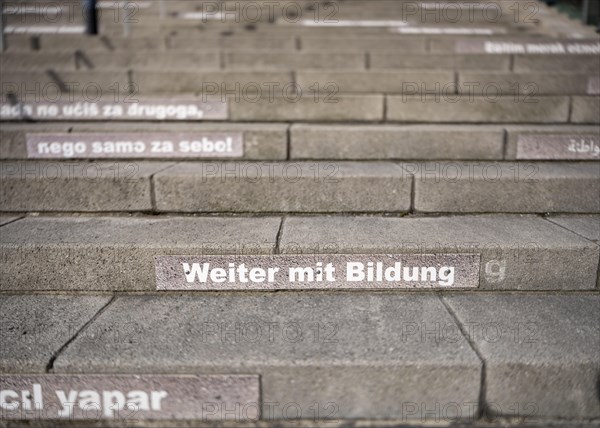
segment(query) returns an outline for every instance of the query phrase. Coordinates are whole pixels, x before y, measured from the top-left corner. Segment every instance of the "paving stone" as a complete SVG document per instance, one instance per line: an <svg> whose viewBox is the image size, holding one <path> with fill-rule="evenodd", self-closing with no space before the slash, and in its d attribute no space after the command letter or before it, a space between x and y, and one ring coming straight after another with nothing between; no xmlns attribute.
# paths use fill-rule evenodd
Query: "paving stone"
<svg viewBox="0 0 600 428"><path fill-rule="evenodd" d="M587 239L600 243L600 215L560 215L556 216L552 216L546 217L547 220L559 225Z"/></svg>
<svg viewBox="0 0 600 428"><path fill-rule="evenodd" d="M500 215L385 218L361 217L292 217L286 219L283 226L280 247L282 253L295 253L408 254L424 254L467 253L481 254L480 289L500 290L576 290L591 289L595 288L599 253L598 247L593 243L566 230L534 216Z"/></svg>
<svg viewBox="0 0 600 428"><path fill-rule="evenodd" d="M314 121L319 122L342 121L382 121L384 113L383 108L384 100L382 95L338 95L327 92L318 94L315 103L315 94L308 92L301 95L297 94L271 99L264 97L256 100L252 97L243 97L238 100L230 100L230 119L236 121Z"/></svg>
<svg viewBox="0 0 600 428"><path fill-rule="evenodd" d="M330 69L365 70L365 55L362 53L322 53L318 52L308 53L291 53L286 51L278 52L267 51L261 52L228 52L224 54L225 69L270 70L313 69Z"/></svg>
<svg viewBox="0 0 600 428"><path fill-rule="evenodd" d="M251 51L258 50L295 50L296 46L296 41L294 37L286 37L274 38L271 36L255 36L242 35L238 36L214 38L209 39L202 36L195 37L183 36L175 36L171 37L166 41L170 51L174 51L197 50L197 46L205 46L209 49L230 49Z"/></svg>
<svg viewBox="0 0 600 428"><path fill-rule="evenodd" d="M388 212L407 211L410 206L411 178L395 165L381 162L364 163L352 162L255 163L241 162L230 163L204 162L179 164L176 168L166 170L154 176L157 210L165 212Z"/></svg>
<svg viewBox="0 0 600 428"><path fill-rule="evenodd" d="M485 361L485 399L492 411L507 416L518 406L522 416L529 415L535 418L597 418L600 414L600 403L597 397L597 382L600 371L600 297L596 295L528 295L494 294L444 297L463 325Z"/></svg>
<svg viewBox="0 0 600 428"><path fill-rule="evenodd" d="M370 65L370 69L391 68L405 69L438 70L509 70L510 58L508 55L446 55L442 54L436 55L399 55L393 51L389 52L380 52L374 51L369 54Z"/></svg>
<svg viewBox="0 0 600 428"><path fill-rule="evenodd" d="M597 144L600 148L600 128L596 126L581 126L567 125L557 126L547 125L541 126L529 125L523 126L510 126L506 128L507 134L506 160L514 160L519 156L523 159L565 160L569 159L578 160L594 160L596 157L593 149ZM575 143L580 143L582 139L586 144L590 146L590 150L586 155L576 154L568 149L574 138ZM527 147L523 140L534 136L539 145L537 147L533 146L524 153L522 148ZM520 153L519 146L522 146Z"/></svg>
<svg viewBox="0 0 600 428"><path fill-rule="evenodd" d="M514 55L514 70L518 72L525 71L538 71L543 72L549 70L557 72L565 71L577 73L585 72L598 73L600 70L600 58L596 55L578 55L575 60L572 56L552 55Z"/></svg>
<svg viewBox="0 0 600 428"><path fill-rule="evenodd" d="M588 90L588 74L538 72L534 73L495 72L463 71L458 73L459 89L461 93L482 96L496 97L498 95L525 94L532 101L538 99L540 95L572 95L576 94L585 95Z"/></svg>
<svg viewBox="0 0 600 428"><path fill-rule="evenodd" d="M51 359L59 350L66 343L105 305L109 302L110 297L90 296L30 295L4 295L0 296L0 341L3 345L0 349L0 372L5 373L43 373Z"/></svg>
<svg viewBox="0 0 600 428"><path fill-rule="evenodd" d="M292 159L342 159L346 160L377 159L421 159L426 160L443 159L447 160L458 159L465 160L470 159L477 160L482 159L501 160L503 156L503 132L502 128L457 126L430 126L422 125L404 126L382 125L310 125L299 124L291 126L291 143L290 147Z"/></svg>
<svg viewBox="0 0 600 428"><path fill-rule="evenodd" d="M575 96L571 98L573 99L571 118L571 122L576 123L593 123L597 124L600 123L600 97L585 97Z"/></svg>
<svg viewBox="0 0 600 428"><path fill-rule="evenodd" d="M330 38L305 36L300 41L302 50L310 52L315 51L322 51L326 50L348 52L352 51L379 50L393 51L397 53L420 53L422 54L426 52L426 39L422 37L401 36L384 38L382 37L328 37Z"/></svg>
<svg viewBox="0 0 600 428"><path fill-rule="evenodd" d="M73 37L73 35L57 34L44 34L39 37L40 41L40 49L43 51L70 51L81 50L85 52L92 51L103 51L107 52L115 50L119 50L138 51L143 50L155 52L158 51L164 51L166 47L166 42L164 38L159 38L155 37L149 38L131 38L119 36L111 36L101 35L98 37Z"/></svg>
<svg viewBox="0 0 600 428"><path fill-rule="evenodd" d="M212 95L220 93L233 93L240 98L247 93L269 94L269 88L277 87L281 88L293 84L293 78L291 73L279 72L223 72L205 73L176 71L176 72L134 71L134 80L141 93L149 94L156 93L170 93L191 92Z"/></svg>
<svg viewBox="0 0 600 428"><path fill-rule="evenodd" d="M413 170L415 175L414 209L423 212L491 212L540 213L549 212L594 213L600 212L600 201L597 197L600 192L600 164L552 163L489 163L440 162L419 164L402 164L408 171Z"/></svg>
<svg viewBox="0 0 600 428"><path fill-rule="evenodd" d="M150 177L155 173L172 165L168 163L150 162L100 162L90 163L79 161L72 161L67 163L55 162L45 162L5 161L0 164L0 179L2 183L0 190L0 206L3 211L21 212L26 211L83 211L87 212L108 211L147 211L152 209Z"/></svg>
<svg viewBox="0 0 600 428"><path fill-rule="evenodd" d="M498 98L474 97L463 95L442 94L440 95L414 96L387 96L387 120L392 121L417 122L456 122L537 123L563 123L568 120L569 108L569 97L557 97L553 96L539 97L536 103L529 103L522 99L515 102L514 97L510 96Z"/></svg>
<svg viewBox="0 0 600 428"><path fill-rule="evenodd" d="M0 55L0 63L3 73L7 71L38 71L44 68L50 68L60 70L75 70L75 56L71 53L56 53L34 52L5 52Z"/></svg>
<svg viewBox="0 0 600 428"><path fill-rule="evenodd" d="M0 290L72 290L95 291L118 290L124 291L155 290L154 256L174 254L196 255L211 254L268 254L273 252L280 223L280 218L202 218L186 217L180 218L158 217L47 217L33 218L29 217L2 227L0 240L3 258L0 264Z"/></svg>
<svg viewBox="0 0 600 428"><path fill-rule="evenodd" d="M121 69L129 68L140 70L152 69L153 70L218 70L220 67L219 51L207 52L187 52L183 54L175 52L161 52L150 55L146 52L127 51L123 52L99 52L95 51L90 53L81 52L80 54L75 56L77 66L81 69L106 69L108 68Z"/></svg>
<svg viewBox="0 0 600 428"><path fill-rule="evenodd" d="M395 71L336 71L332 72L320 71L298 71L296 75L298 84L303 88L321 88L326 92L332 91L362 93L418 93L423 87L427 88L444 87L455 84L454 72L450 71L405 71L401 72Z"/></svg>
<svg viewBox="0 0 600 428"><path fill-rule="evenodd" d="M412 403L425 403L429 410L450 403L478 403L481 363L457 330L453 320L436 296L384 294L367 296L349 293L323 294L278 293L269 295L238 294L122 297L117 299L90 327L89 335L84 331L55 361L55 371L101 373L192 373L196 374L229 373L259 374L261 378L262 404L262 419L296 419L296 413L284 411L293 403L305 418L311 418L311 406L320 406L319 418L358 418L362 417L415 419L424 416L420 409L409 415L406 407ZM409 328L420 328L422 324L443 325L451 338L421 340L421 334L408 334ZM138 327L126 343L110 340L126 324ZM477 404L462 408L464 418L473 417ZM320 330L317 337L313 331L318 323Z"/></svg>

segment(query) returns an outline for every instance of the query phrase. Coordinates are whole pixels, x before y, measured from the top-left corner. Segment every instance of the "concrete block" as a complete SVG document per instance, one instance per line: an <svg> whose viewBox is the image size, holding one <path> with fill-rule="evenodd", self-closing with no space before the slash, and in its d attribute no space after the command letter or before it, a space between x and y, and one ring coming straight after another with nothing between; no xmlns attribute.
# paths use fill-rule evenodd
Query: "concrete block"
<svg viewBox="0 0 600 428"><path fill-rule="evenodd" d="M413 122L441 122L445 123L454 122L483 123L567 123L569 111L569 97L539 97L535 103L526 102L522 99L516 100L511 96L496 99L485 97L472 97L465 95L440 94L442 95L412 96L387 96L387 113L386 117L388 121Z"/></svg>
<svg viewBox="0 0 600 428"><path fill-rule="evenodd" d="M592 97L574 96L572 99L571 123L589 123L600 124L600 96Z"/></svg>
<svg viewBox="0 0 600 428"><path fill-rule="evenodd" d="M431 89L438 86L443 87L454 84L455 79L452 71L375 71L338 71L334 72L318 71L300 71L296 73L298 84L303 88L320 87L326 92L334 88L341 93L407 93L411 94L418 93L423 87Z"/></svg>
<svg viewBox="0 0 600 428"><path fill-rule="evenodd" d="M578 55L575 59L571 56L567 55L514 55L514 71L518 72L525 71L536 71L543 72L550 70L557 72L571 72L578 73L585 72L596 73L600 72L600 58L596 55Z"/></svg>
<svg viewBox="0 0 600 428"><path fill-rule="evenodd" d="M537 72L496 72L462 71L458 73L459 89L461 93L477 96L489 96L521 94L528 96L523 101L531 101L539 99L541 95L587 95L589 75L580 73L550 73L541 71Z"/></svg>
<svg viewBox="0 0 600 428"><path fill-rule="evenodd" d="M8 212L37 211L45 212L54 211L83 211L87 212L110 211L148 211L152 209L150 177L157 172L172 165L168 163L150 162L101 162L89 163L81 161L61 162L5 161L0 164L0 179L2 183L0 187L0 210Z"/></svg>
<svg viewBox="0 0 600 428"><path fill-rule="evenodd" d="M272 294L214 294L166 296L119 297L90 327L90 331L106 333L86 341L84 331L55 362L56 371L75 373L193 373L198 374L229 373L257 374L261 376L262 419L314 419L326 423L325 419L383 418L425 418L421 403L429 409L443 408L451 403L475 403L462 409L461 418L472 418L477 409L481 364L436 296L385 294L365 296L356 293L306 294L292 292ZM423 324L443 326L448 335L438 339L429 335L424 341L420 334L408 334L409 329L420 328ZM138 326L129 343L114 342L110 337L127 325ZM418 402L416 413L408 414L407 407ZM300 413L285 412L292 404ZM315 415L315 406L319 407L319 416Z"/></svg>
<svg viewBox="0 0 600 428"><path fill-rule="evenodd" d="M525 213L564 212L579 213L600 213L600 201L597 197L600 192L600 165L595 163L580 164L572 163L440 163L404 164L404 168L415 173L415 191L414 204L416 210L424 212L502 212Z"/></svg>
<svg viewBox="0 0 600 428"><path fill-rule="evenodd" d="M230 100L230 119L240 121L304 121L319 122L342 121L357 121L362 122L379 121L383 120L383 95L339 95L327 92L319 94L316 100L313 93L307 93L292 95L271 99L263 97L255 101L251 98L244 97L239 100Z"/></svg>
<svg viewBox="0 0 600 428"><path fill-rule="evenodd" d="M589 419L600 416L600 403L597 398L597 381L600 374L600 325L599 321L600 299L598 295L526 295L496 294L443 297L455 313L459 321L468 328L470 338L485 361L485 398L490 410L502 416L530 417L535 419L554 418L574 419L578 418ZM518 407L520 415L513 414Z"/></svg>
<svg viewBox="0 0 600 428"><path fill-rule="evenodd" d="M155 290L154 256L174 254L196 255L211 254L268 254L273 252L281 219L268 217L254 218L200 218L190 217L180 218L158 217L29 217L2 227L0 241L3 258L0 264L0 289L18 291L29 290L110 291L119 290L124 291Z"/></svg>
<svg viewBox="0 0 600 428"><path fill-rule="evenodd" d="M436 159L455 160L477 160L481 159L500 160L503 156L503 132L501 128L485 127L422 125L405 126L383 125L310 125L299 124L291 126L291 159L329 159L350 160L397 159L432 160Z"/></svg>
<svg viewBox="0 0 600 428"><path fill-rule="evenodd" d="M175 168L164 171L154 176L157 210L167 212L369 212L406 211L410 206L411 178L395 165L379 162L367 163L346 162L340 163L269 163L265 162L255 163L240 162L228 163L205 162L180 164Z"/></svg>
<svg viewBox="0 0 600 428"><path fill-rule="evenodd" d="M574 290L593 289L596 284L599 250L597 245L566 230L535 216L502 215L384 218L362 217L294 217L285 219L280 244L281 253L324 254L332 253L355 254L425 254L468 253L481 254L480 288L486 290Z"/></svg>
<svg viewBox="0 0 600 428"><path fill-rule="evenodd" d="M272 84L280 88L293 83L292 73L278 72L220 72L206 73L175 71L171 72L149 71L134 71L133 78L141 93L147 94L160 93L173 93L190 92L211 95L221 93L233 93L240 97L247 93L267 93Z"/></svg>
<svg viewBox="0 0 600 428"><path fill-rule="evenodd" d="M370 65L370 69L389 69L387 68L402 69L437 70L488 70L492 71L505 70L509 70L510 60L509 55L479 55L475 54L471 55L446 54L432 55L427 54L417 55L399 55L393 51L385 52L372 51L369 55Z"/></svg>

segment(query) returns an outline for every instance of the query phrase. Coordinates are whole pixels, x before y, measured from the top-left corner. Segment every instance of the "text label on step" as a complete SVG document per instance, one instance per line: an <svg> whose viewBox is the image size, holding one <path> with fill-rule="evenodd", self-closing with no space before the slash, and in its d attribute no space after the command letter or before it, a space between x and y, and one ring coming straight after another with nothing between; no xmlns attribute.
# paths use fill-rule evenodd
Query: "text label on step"
<svg viewBox="0 0 600 428"><path fill-rule="evenodd" d="M495 54L531 54L584 55L596 55L600 54L600 42L590 41L571 41L567 42L553 41L545 41L543 42L531 40L527 41L495 41L473 40L458 40L455 45L455 53L464 54L476 53Z"/></svg>
<svg viewBox="0 0 600 428"><path fill-rule="evenodd" d="M53 419L76 420L120 420L131 421L148 419L223 420L227 417L251 421L257 420L260 416L259 401L259 376L249 375L0 375L0 414L2 420L40 420Z"/></svg>
<svg viewBox="0 0 600 428"><path fill-rule="evenodd" d="M242 255L198 256L155 256L157 290L263 290L304 289L401 289L424 288L436 289L455 288L474 288L479 286L480 254L461 254L343 255L280 255L262 256Z"/></svg>
<svg viewBox="0 0 600 428"><path fill-rule="evenodd" d="M28 158L61 159L77 158L81 159L88 158L231 158L239 158L243 156L244 148L243 133L206 132L192 133L168 133L82 133L26 134L26 139Z"/></svg>
<svg viewBox="0 0 600 428"><path fill-rule="evenodd" d="M128 121L143 120L187 121L202 120L222 120L228 118L227 102L209 100L205 101L177 99L154 99L119 103L102 101L94 102L69 102L61 101L51 102L47 101L37 102L0 103L0 119L5 120L110 120Z"/></svg>
<svg viewBox="0 0 600 428"><path fill-rule="evenodd" d="M519 160L600 160L600 139L599 135L590 134L574 135L548 134L522 134L518 136L517 145L517 153L516 158Z"/></svg>

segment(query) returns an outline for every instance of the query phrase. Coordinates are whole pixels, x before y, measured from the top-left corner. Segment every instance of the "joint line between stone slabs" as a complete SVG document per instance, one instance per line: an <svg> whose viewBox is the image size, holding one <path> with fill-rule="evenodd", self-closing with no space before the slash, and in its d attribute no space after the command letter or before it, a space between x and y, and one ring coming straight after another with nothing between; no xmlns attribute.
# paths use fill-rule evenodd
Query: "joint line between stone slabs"
<svg viewBox="0 0 600 428"><path fill-rule="evenodd" d="M573 109L574 101L574 97L570 95L569 97L568 110L567 119L566 123L568 124L572 124Z"/></svg>
<svg viewBox="0 0 600 428"><path fill-rule="evenodd" d="M20 215L22 216L15 216L17 217L1 225L0 226L1 227L3 227L18 221L26 217L25 215Z"/></svg>
<svg viewBox="0 0 600 428"><path fill-rule="evenodd" d="M444 299L443 295L437 293L440 300L450 315L456 323L461 333L473 351L480 360L482 365L481 369L481 373L479 397L479 405L477 417L479 419L485 415L486 395L486 365L485 360L477 348L474 342L467 333L463 325L458 317L447 302Z"/></svg>
<svg viewBox="0 0 600 428"><path fill-rule="evenodd" d="M291 160L291 150L292 140L291 142L292 136L292 132L291 130L292 124L288 124L286 131L286 160L289 161Z"/></svg>
<svg viewBox="0 0 600 428"><path fill-rule="evenodd" d="M135 81L136 81L134 70L130 68L126 71L129 89L128 87L128 95L136 95L135 90L136 86L137 86Z"/></svg>
<svg viewBox="0 0 600 428"><path fill-rule="evenodd" d="M152 173L149 177L150 193L151 211L155 213L158 212L156 201L155 184L154 179L155 175L168 169L177 166L182 162L177 162L172 164L169 164L163 168Z"/></svg>
<svg viewBox="0 0 600 428"><path fill-rule="evenodd" d="M507 161L508 146L508 131L505 127L502 131L503 132L502 149L502 159L503 161Z"/></svg>
<svg viewBox="0 0 600 428"><path fill-rule="evenodd" d="M552 222L552 217L548 217L540 216L543 220L547 221L554 225L558 226L565 230L578 236L586 240L587 241L599 246L600 246L600 243L598 243L570 229L569 229L563 225L560 224L553 221ZM594 215L592 214L586 214L572 213L572 215Z"/></svg>
<svg viewBox="0 0 600 428"><path fill-rule="evenodd" d="M600 247L600 243L595 242L584 236L574 231L569 229L565 226L555 222L551 220L553 217L549 217L539 216L544 220L554 225L558 226L567 231L586 240L587 241ZM600 286L600 261L596 268L596 282L597 286L589 291L596 291Z"/></svg>
<svg viewBox="0 0 600 428"><path fill-rule="evenodd" d="M220 50L218 54L219 66L219 70L223 70L228 69L227 65L226 64L226 53L221 50Z"/></svg>
<svg viewBox="0 0 600 428"><path fill-rule="evenodd" d="M116 299L116 295L114 293L108 302L99 309L81 328L76 331L74 335L57 350L51 357L46 367L45 373L52 373L53 371L54 362L79 335L83 331L97 319L112 303Z"/></svg>
<svg viewBox="0 0 600 428"><path fill-rule="evenodd" d="M283 231L283 228L286 217L282 215L278 231L276 235L276 239L275 243L274 254L281 254L280 251L280 242Z"/></svg>
<svg viewBox="0 0 600 428"><path fill-rule="evenodd" d="M404 180L405 175L411 180L410 187L410 204L409 208L407 212L401 212L401 214L411 214L416 213L415 205L416 191L416 179L414 174L406 170L401 164L403 163L393 162L393 166L394 165L402 171L402 179Z"/></svg>

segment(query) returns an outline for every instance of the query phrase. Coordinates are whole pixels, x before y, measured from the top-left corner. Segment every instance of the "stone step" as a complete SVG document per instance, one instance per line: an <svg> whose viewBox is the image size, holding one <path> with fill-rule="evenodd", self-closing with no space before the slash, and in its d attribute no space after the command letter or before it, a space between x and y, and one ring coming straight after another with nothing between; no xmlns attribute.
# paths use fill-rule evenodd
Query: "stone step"
<svg viewBox="0 0 600 428"><path fill-rule="evenodd" d="M416 164L402 163L404 169L412 172L415 180L414 209L420 212L522 212L539 213L550 212L593 213L600 212L600 200L596 197L600 192L600 164L595 162L584 164L559 162L555 163L544 163L510 162L502 163L432 162Z"/></svg>
<svg viewBox="0 0 600 428"><path fill-rule="evenodd" d="M459 93L493 97L500 95L527 94L530 99L524 101L532 101L539 95L593 95L590 91L590 80L596 78L596 73L590 74L579 73L529 72L506 72L476 71L464 72L457 73L458 79L457 85Z"/></svg>
<svg viewBox="0 0 600 428"><path fill-rule="evenodd" d="M211 55L207 67L213 71L188 71L181 69L167 71L156 61L157 68L145 69L143 64L138 68L127 68L127 64L117 71L101 67L98 71L89 58L78 56L76 62L85 64L85 69L74 71L72 61L69 70L57 70L50 68L44 71L10 71L2 74L0 94L16 93L21 99L36 98L55 100L62 93L94 100L116 94L131 92L137 95L199 93L211 95L220 93L231 94L233 99L249 98L249 94L258 93L270 99L276 97L289 97L296 92L314 98L317 102L324 97L335 99L339 93L392 94L402 94L426 96L439 95L445 103L460 101L464 98L471 103L481 100L491 104L498 102L512 102L516 104L535 104L546 95L597 95L597 76L589 73L529 73L438 70L431 71L417 70L346 70L248 71L214 70L214 62L219 62L219 55ZM366 61L362 56L361 63ZM134 58L126 60L132 62Z"/></svg>
<svg viewBox="0 0 600 428"><path fill-rule="evenodd" d="M200 73L193 71L175 71L171 72L157 71L137 71L133 70L132 79L140 93L144 95L161 94L199 93L209 95L233 93L234 99L243 97L251 100L264 94L269 97L281 96L287 94L286 90L291 93L297 88L292 72L277 71L263 72L243 72L217 71ZM309 90L307 85L304 89Z"/></svg>
<svg viewBox="0 0 600 428"><path fill-rule="evenodd" d="M0 177L5 185L0 190L0 203L4 212L40 211L45 212L100 212L104 211L131 212L149 211L199 213L252 212L333 213L340 212L371 213L376 212L401 213L410 211L437 213L490 213L497 212L520 213L600 213L600 202L596 196L600 190L600 163L538 162L451 162L447 161L415 163L405 162L266 162L185 162L115 161L89 162L83 161L57 162L41 161L0 161Z"/></svg>
<svg viewBox="0 0 600 428"><path fill-rule="evenodd" d="M598 245L599 216L554 217L547 219L534 216L504 215L416 217L395 218L385 217L287 217L283 220L279 217L97 217L24 217L2 226L0 240L2 256L0 290L5 291L126 291L187 290L268 290L354 289L358 292L372 290L423 288L444 290L461 289L476 292L480 290L594 290L599 285L598 272L600 249ZM416 285L407 280L403 283L374 278L358 283L342 276L334 283L309 281L304 284L289 282L282 276L263 284L241 285L234 279L232 283L208 285L196 278L184 278L184 263L192 264L208 255L233 255L214 259L214 263L239 262L268 264L270 259L277 266L317 266L318 262L332 259L341 273L346 267L338 264L347 258L336 255L355 254L357 259L378 260L377 253L385 260L400 254L412 259L406 265L433 253L452 268L452 275L433 282L426 278ZM172 277L163 275L169 264L173 262ZM269 255L275 253L283 255L259 258L254 255ZM175 255L181 256L174 261L167 257Z"/></svg>
<svg viewBox="0 0 600 428"><path fill-rule="evenodd" d="M596 55L578 55L574 61L571 56L549 55L514 55L514 62L513 69L518 72L539 71L543 71L552 70L558 72L597 72L600 68L600 58Z"/></svg>
<svg viewBox="0 0 600 428"><path fill-rule="evenodd" d="M111 159L198 160L205 159L286 160L288 156L292 160L495 160L600 161L600 129L596 126L553 125L523 126L475 125L394 125L308 124L228 123L151 123L146 122L100 123L72 122L67 123L5 123L0 131L0 159L51 159L55 160L90 159Z"/></svg>
<svg viewBox="0 0 600 428"><path fill-rule="evenodd" d="M490 96L484 96L441 94L424 94L420 96L400 95L386 96L386 120L396 122L482 123L544 123L548 124L571 123L600 123L600 97L575 96L571 97L557 96L536 96L524 95L512 96L508 95L499 96L495 93Z"/></svg>
<svg viewBox="0 0 600 428"><path fill-rule="evenodd" d="M600 129L596 126L530 126L442 125L344 125L295 124L291 126L290 141L290 159L333 160L399 159L406 160L545 160L600 160ZM506 135L506 154L504 148Z"/></svg>
<svg viewBox="0 0 600 428"><path fill-rule="evenodd" d="M2 371L14 374L51 373L37 378L43 382L61 374L67 386L69 375L80 382L87 375L103 375L103 388L118 389L115 375L185 375L242 374L260 376L260 396L248 401L261 402L260 420L314 419L325 425L330 420L366 418L426 422L464 423L476 421L486 409L492 421L504 417L544 419L589 420L600 416L600 407L595 397L599 363L598 349L600 300L597 294L511 294L481 293L475 296L460 294L444 296L386 293L382 294L332 293L309 295L291 292L272 294L124 296L111 299L104 296L6 295L2 300L2 340L8 345L2 349ZM188 414L169 398L179 396L183 382L159 385L168 390L161 409L173 418ZM224 408L210 408L212 418L224 419ZM207 418L206 407L197 405L196 413ZM135 418L148 418L142 408Z"/></svg>

